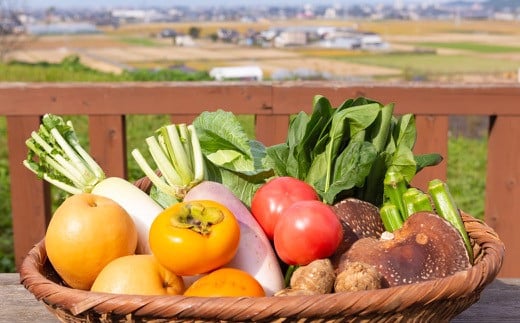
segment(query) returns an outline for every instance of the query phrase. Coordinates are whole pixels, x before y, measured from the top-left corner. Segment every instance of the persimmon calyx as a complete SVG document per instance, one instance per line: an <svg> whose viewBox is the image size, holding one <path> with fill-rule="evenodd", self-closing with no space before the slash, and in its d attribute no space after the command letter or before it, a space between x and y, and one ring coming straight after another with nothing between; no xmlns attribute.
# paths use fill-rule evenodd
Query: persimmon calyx
<svg viewBox="0 0 520 323"><path fill-rule="evenodd" d="M225 216L221 209L214 207L210 207L206 206L202 203L196 202L190 202L185 204L179 209L177 213L173 214L170 219L170 223L177 228L190 229L202 235L209 235L211 232L211 227L223 221Z"/></svg>

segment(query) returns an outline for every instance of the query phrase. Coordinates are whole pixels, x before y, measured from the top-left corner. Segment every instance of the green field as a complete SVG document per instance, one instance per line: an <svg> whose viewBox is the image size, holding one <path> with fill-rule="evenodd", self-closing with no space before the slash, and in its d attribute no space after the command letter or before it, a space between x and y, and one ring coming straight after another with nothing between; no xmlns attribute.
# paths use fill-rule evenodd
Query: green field
<svg viewBox="0 0 520 323"><path fill-rule="evenodd" d="M150 47L163 46L165 45L160 45L158 42L153 40L149 38L139 37L121 37L120 40L122 43L126 43L126 44L143 46Z"/></svg>
<svg viewBox="0 0 520 323"><path fill-rule="evenodd" d="M436 48L443 48L460 50L476 52L481 53L520 53L520 47L516 46L508 46L502 45L488 44L469 42L419 42L413 44L417 46Z"/></svg>
<svg viewBox="0 0 520 323"><path fill-rule="evenodd" d="M157 71L151 71L144 69L138 69L131 71L127 71L119 75L101 72L83 65L78 56L68 56L59 63L54 64L43 62L35 64L31 64L20 62L12 62L8 64L0 64L0 82L61 82L66 79L69 82L117 82L172 81L199 81L210 80L208 73L204 71L199 72L187 73L182 71L165 69Z"/></svg>
<svg viewBox="0 0 520 323"><path fill-rule="evenodd" d="M519 63L512 61L481 57L464 55L447 55L425 54L393 54L389 55L377 54L372 55L358 56L346 56L338 59L356 63L401 69L406 73L418 75L424 75L428 77L442 75L478 74L495 73L513 72L518 69Z"/></svg>

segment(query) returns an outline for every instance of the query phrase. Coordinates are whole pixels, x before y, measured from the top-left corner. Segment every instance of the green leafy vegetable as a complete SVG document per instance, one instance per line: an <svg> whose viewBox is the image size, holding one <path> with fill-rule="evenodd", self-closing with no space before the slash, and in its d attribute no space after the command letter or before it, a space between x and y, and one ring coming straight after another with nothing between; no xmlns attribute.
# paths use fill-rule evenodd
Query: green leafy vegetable
<svg viewBox="0 0 520 323"><path fill-rule="evenodd" d="M249 206L253 195L257 188L273 175L273 170L265 164L266 149L263 144L255 140L248 138L241 124L233 113L220 110L212 112L203 112L194 120L193 125L197 132L203 154L206 160L206 170L205 179L220 182L229 188L244 203Z"/></svg>
<svg viewBox="0 0 520 323"><path fill-rule="evenodd" d="M39 177L70 194L75 194L83 192L90 192L94 186L106 178L104 172L94 159L86 152L80 144L71 121L65 122L62 117L50 114L43 115L41 124L37 132L33 131L30 138L26 139L26 145L29 149L27 157L23 162L25 166Z"/></svg>
<svg viewBox="0 0 520 323"><path fill-rule="evenodd" d="M437 164L443 159L437 154L421 155L416 157L413 153L416 137L415 120L413 114L406 114L398 117L393 115L394 104L385 105L363 97L344 101L339 107L333 108L327 98L318 94L313 101L313 112L308 115L301 112L291 121L286 141L280 144L267 147L267 163L277 176L292 176L305 181L314 187L326 203L332 204L343 198L351 196L359 198L377 205L382 205L384 193L383 179L388 171L401 173L408 184L419 170Z"/></svg>

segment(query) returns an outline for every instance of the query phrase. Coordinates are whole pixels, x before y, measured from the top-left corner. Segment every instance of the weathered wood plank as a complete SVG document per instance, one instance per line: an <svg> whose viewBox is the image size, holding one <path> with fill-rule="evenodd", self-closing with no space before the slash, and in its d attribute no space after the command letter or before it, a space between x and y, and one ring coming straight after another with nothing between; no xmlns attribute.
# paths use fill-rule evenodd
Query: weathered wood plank
<svg viewBox="0 0 520 323"><path fill-rule="evenodd" d="M25 140L30 137L31 132L39 127L40 121L40 116L9 116L7 120L8 141L11 188L12 214L17 216L12 217L15 258L16 265L20 265L24 257L34 245L44 237L47 225L50 219L49 186L22 165L22 161L27 158L27 150L25 144Z"/></svg>
<svg viewBox="0 0 520 323"><path fill-rule="evenodd" d="M93 115L104 115L117 114L123 111L127 114L197 114L209 109L220 108L246 114L263 113L262 107L269 106L271 87L260 83L223 84L199 82L175 82L171 83L143 83L139 84L117 83L45 84L25 84L21 86L0 86L0 100L3 104L0 108L0 115L26 115L50 113L65 115L70 114Z"/></svg>
<svg viewBox="0 0 520 323"><path fill-rule="evenodd" d="M29 115L37 113L42 114L47 112L59 114L114 114L124 109L127 114L138 114L199 113L208 109L220 108L232 110L238 113L271 114L264 107L273 107L272 101L277 101L274 113L288 114L310 109L313 95L320 94L327 96L334 105L338 105L347 98L366 96L384 103L396 103L396 111L400 113L434 114L487 115L493 114L516 115L515 106L506 102L515 102L520 94L520 85L473 85L419 84L412 83L394 84L357 84L338 82L292 82L270 83L208 82L187 82L155 83L12 83L0 84L0 115Z"/></svg>
<svg viewBox="0 0 520 323"><path fill-rule="evenodd" d="M520 322L520 278L512 278L508 279L497 279L482 291L480 300L475 304L452 320L453 323L460 322Z"/></svg>
<svg viewBox="0 0 520 323"><path fill-rule="evenodd" d="M191 124L193 121L198 115L199 114L174 114L176 115L171 115L170 118L171 122L175 124L180 124L184 123L187 124Z"/></svg>
<svg viewBox="0 0 520 323"><path fill-rule="evenodd" d="M0 276L0 299L0 322L28 322L51 323L56 323L60 321L49 312L41 302L37 301L33 295L20 284L18 274L8 274L2 273Z"/></svg>
<svg viewBox="0 0 520 323"><path fill-rule="evenodd" d="M287 136L289 125L289 115L257 115L255 119L255 127L256 139L263 143L264 145L269 146L285 142Z"/></svg>

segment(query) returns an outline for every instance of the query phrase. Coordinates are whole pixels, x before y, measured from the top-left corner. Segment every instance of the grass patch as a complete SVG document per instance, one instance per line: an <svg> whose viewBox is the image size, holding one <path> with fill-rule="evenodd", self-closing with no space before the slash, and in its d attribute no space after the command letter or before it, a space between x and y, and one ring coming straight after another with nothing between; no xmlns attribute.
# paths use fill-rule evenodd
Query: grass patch
<svg viewBox="0 0 520 323"><path fill-rule="evenodd" d="M45 63L45 62L34 64L19 62L14 62L7 64L0 64L0 81L5 82L59 82L65 79L71 82L106 82L118 81L121 77L113 74L104 73L87 67L81 64L78 56L71 56L66 58L58 64Z"/></svg>
<svg viewBox="0 0 520 323"><path fill-rule="evenodd" d="M171 69L148 69L142 68L131 71L125 71L119 75L98 71L85 66L80 61L79 57L74 55L64 58L61 62L56 64L43 62L34 64L19 62L12 62L8 64L0 64L0 82L63 82L63 80L70 82L137 82L154 81L158 82L165 81L206 81L211 79L206 71L190 72L185 72L181 70Z"/></svg>
<svg viewBox="0 0 520 323"><path fill-rule="evenodd" d="M520 52L520 47L514 46L499 45L478 43L470 42L459 42L455 43L447 42L421 42L417 43L413 43L418 46L437 48L443 48L461 50L471 51L481 53L515 53Z"/></svg>
<svg viewBox="0 0 520 323"><path fill-rule="evenodd" d="M445 75L462 74L512 72L517 70L519 62L461 55L446 55L424 54L400 54L388 55L374 54L363 56L348 56L336 59L344 60L349 62L369 65L386 67L399 69L416 74L431 75Z"/></svg>
<svg viewBox="0 0 520 323"><path fill-rule="evenodd" d="M485 190L486 176L487 154L487 139L477 138L451 137L448 142L447 181L451 192L458 205L461 209L478 218L483 219L485 207Z"/></svg>
<svg viewBox="0 0 520 323"><path fill-rule="evenodd" d="M148 37L121 37L119 40L123 43L125 43L131 45L148 47L152 47L163 46L163 45L156 41Z"/></svg>

